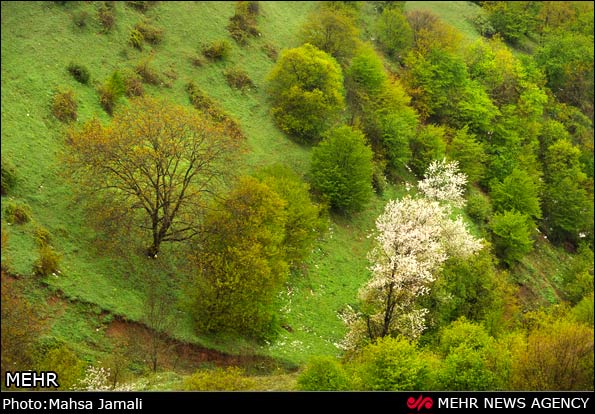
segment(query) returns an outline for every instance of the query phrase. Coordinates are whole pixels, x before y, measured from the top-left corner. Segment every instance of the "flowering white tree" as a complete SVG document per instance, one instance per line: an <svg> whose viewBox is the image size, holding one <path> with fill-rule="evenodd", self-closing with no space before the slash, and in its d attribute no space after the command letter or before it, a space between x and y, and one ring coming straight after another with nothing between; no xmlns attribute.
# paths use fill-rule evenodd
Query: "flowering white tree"
<svg viewBox="0 0 595 414"><path fill-rule="evenodd" d="M416 339L425 330L425 316L428 311L418 306L418 297L427 295L439 269L446 259L451 256L466 257L481 249L481 241L473 237L460 217L452 221L450 204L441 203L437 200L463 205L462 192L458 189L465 181L453 166L434 164L420 188L427 196L419 198L407 196L400 200L390 200L376 222L377 234L374 247L369 254L372 277L359 293L363 311L357 313L350 308L341 316L350 329L340 347L346 349L354 348L364 341L397 334ZM444 178L445 190L434 188Z"/></svg>
<svg viewBox="0 0 595 414"><path fill-rule="evenodd" d="M465 187L467 183L467 178L466 174L459 172L458 161L447 162L444 158L442 161L435 160L429 165L424 175L424 179L418 182L418 188L426 197L432 200L448 202L457 207L462 207L465 203L464 196Z"/></svg>

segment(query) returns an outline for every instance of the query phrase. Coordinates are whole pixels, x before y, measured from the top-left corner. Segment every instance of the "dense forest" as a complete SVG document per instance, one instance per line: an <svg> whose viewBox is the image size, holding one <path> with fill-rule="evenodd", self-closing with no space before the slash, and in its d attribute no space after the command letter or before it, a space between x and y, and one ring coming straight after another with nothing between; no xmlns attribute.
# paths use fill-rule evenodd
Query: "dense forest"
<svg viewBox="0 0 595 414"><path fill-rule="evenodd" d="M2 389L6 370L55 370L63 390L593 390L594 374L594 154L593 150L594 52L593 2L563 1L398 2L392 1L258 2L57 1L53 2L2 2L2 169L2 332L1 347Z"/></svg>

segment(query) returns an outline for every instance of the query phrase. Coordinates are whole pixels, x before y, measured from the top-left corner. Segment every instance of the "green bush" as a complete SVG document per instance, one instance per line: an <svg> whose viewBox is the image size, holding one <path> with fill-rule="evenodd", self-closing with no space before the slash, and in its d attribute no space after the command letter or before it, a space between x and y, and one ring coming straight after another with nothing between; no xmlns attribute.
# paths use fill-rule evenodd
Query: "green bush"
<svg viewBox="0 0 595 414"><path fill-rule="evenodd" d="M138 30L136 29L132 29L129 35L129 41L130 45L139 50L142 51L143 47L144 38L142 33Z"/></svg>
<svg viewBox="0 0 595 414"><path fill-rule="evenodd" d="M100 102L101 106L105 109L108 114L112 115L116 103L119 98L123 96L126 90L124 81L119 71L115 71L112 75L99 89L100 98Z"/></svg>
<svg viewBox="0 0 595 414"><path fill-rule="evenodd" d="M256 17L259 12L259 7L258 2L253 2L239 1L236 3L235 14L230 19L227 28L232 38L238 43L242 45L246 44L249 37L254 37L259 35L258 29L256 26Z"/></svg>
<svg viewBox="0 0 595 414"><path fill-rule="evenodd" d="M490 38L496 33L496 31L489 19L483 14L479 14L473 18L472 22L475 27L480 34L485 37Z"/></svg>
<svg viewBox="0 0 595 414"><path fill-rule="evenodd" d="M21 202L9 201L4 210L6 217L6 221L11 224L25 224L31 220L31 210L28 204Z"/></svg>
<svg viewBox="0 0 595 414"><path fill-rule="evenodd" d="M151 63L151 59L143 59L135 68L135 72L142 78L143 82L149 84L157 86L161 84L162 82L161 78L157 72L153 69Z"/></svg>
<svg viewBox="0 0 595 414"><path fill-rule="evenodd" d="M267 43L262 46L262 49L265 53L271 60L276 61L276 60L278 56L278 51L276 47L276 46L271 43Z"/></svg>
<svg viewBox="0 0 595 414"><path fill-rule="evenodd" d="M47 245L42 245L38 251L38 258L34 264L34 271L36 275L45 277L57 272L59 270L60 256L51 246Z"/></svg>
<svg viewBox="0 0 595 414"><path fill-rule="evenodd" d="M68 90L64 91L60 91L55 94L53 98L52 105L52 112L56 118L63 122L68 122L73 121L77 119L77 103L74 94L73 90Z"/></svg>
<svg viewBox="0 0 595 414"><path fill-rule="evenodd" d="M342 366L336 359L329 357L314 357L309 361L304 370L297 379L298 389L306 391L343 391L349 389L349 380Z"/></svg>
<svg viewBox="0 0 595 414"><path fill-rule="evenodd" d="M222 124L229 135L237 139L244 139L245 137L240 127L239 123L232 118L211 98L204 93L197 85L190 81L185 88L189 95L190 101L195 108L203 112L215 121Z"/></svg>
<svg viewBox="0 0 595 414"><path fill-rule="evenodd" d="M229 55L231 48L230 44L225 40L221 40L219 41L215 41L202 47L202 54L206 57L212 60L222 60L226 59Z"/></svg>
<svg viewBox="0 0 595 414"><path fill-rule="evenodd" d="M373 195L372 182L373 169L372 160L372 151L365 141L365 137L360 131L354 130L348 126L341 126L330 131L325 135L323 141L313 148L311 166L312 188L328 199L332 208L342 212L361 211Z"/></svg>
<svg viewBox="0 0 595 414"><path fill-rule="evenodd" d="M155 45L161 43L163 39L163 29L154 26L147 21L143 21L136 24L134 29L141 33L144 40L151 44Z"/></svg>
<svg viewBox="0 0 595 414"><path fill-rule="evenodd" d="M491 203L489 197L478 190L474 189L469 191L469 195L467 199L466 211L469 216L478 224L483 225L488 223L493 213Z"/></svg>
<svg viewBox="0 0 595 414"><path fill-rule="evenodd" d="M122 74L123 77L126 96L131 97L144 95L144 87L142 82L142 78L135 72L128 72L128 71Z"/></svg>
<svg viewBox="0 0 595 414"><path fill-rule="evenodd" d="M50 245L51 241L51 234L45 227L37 225L39 226L36 226L33 232L34 239L37 245L40 247L46 246Z"/></svg>
<svg viewBox="0 0 595 414"><path fill-rule="evenodd" d="M533 247L533 241L531 237L532 231L530 227L531 220L527 215L514 211L506 211L502 213L497 213L493 216L490 224L494 237L494 246L497 254L507 265L511 266L522 259Z"/></svg>
<svg viewBox="0 0 595 414"><path fill-rule="evenodd" d="M223 72L229 86L233 88L238 89L243 91L247 89L251 89L255 87L253 82L245 71L241 69L237 68L228 68Z"/></svg>
<svg viewBox="0 0 595 414"><path fill-rule="evenodd" d="M84 28L87 26L88 12L86 11L79 11L81 12L74 13L72 17L73 23L79 28Z"/></svg>
<svg viewBox="0 0 595 414"><path fill-rule="evenodd" d="M10 193L14 188L16 184L17 178L16 170L13 164L5 157L1 157L1 176L0 193L3 195Z"/></svg>
<svg viewBox="0 0 595 414"><path fill-rule="evenodd" d="M71 62L68 67L68 71L79 83L84 84L88 84L90 77L89 70L85 66Z"/></svg>
<svg viewBox="0 0 595 414"><path fill-rule="evenodd" d="M155 1L128 1L127 0L126 5L134 9L143 13L144 13L149 10L151 6L152 6L157 2Z"/></svg>
<svg viewBox="0 0 595 414"><path fill-rule="evenodd" d="M76 355L66 344L64 344L56 348L50 350L46 353L40 353L39 369L46 371L53 371L57 373L60 386L60 390L69 390L73 388L79 379L83 376L85 364Z"/></svg>
<svg viewBox="0 0 595 414"><path fill-rule="evenodd" d="M183 389L190 391L236 391L253 390L256 386L256 382L251 378L244 376L242 369L235 367L227 367L226 369L218 368L208 371L198 371L184 380Z"/></svg>
<svg viewBox="0 0 595 414"><path fill-rule="evenodd" d="M356 377L355 384L357 389L376 391L394 391L421 390L428 387L428 381L430 374L430 367L427 359L417 348L415 344L403 339L397 339L390 337L385 337L372 344L365 347L359 357L354 361Z"/></svg>
<svg viewBox="0 0 595 414"><path fill-rule="evenodd" d="M343 76L341 68L335 59L330 55L309 44L297 48L286 50L282 53L268 77L268 92L273 102L272 115L279 128L302 142L311 143L318 141L322 132L339 116L345 105L344 98Z"/></svg>
<svg viewBox="0 0 595 414"><path fill-rule="evenodd" d="M98 13L98 17L99 21L103 28L104 32L108 32L111 31L115 23L115 14L113 9L104 4L99 8Z"/></svg>

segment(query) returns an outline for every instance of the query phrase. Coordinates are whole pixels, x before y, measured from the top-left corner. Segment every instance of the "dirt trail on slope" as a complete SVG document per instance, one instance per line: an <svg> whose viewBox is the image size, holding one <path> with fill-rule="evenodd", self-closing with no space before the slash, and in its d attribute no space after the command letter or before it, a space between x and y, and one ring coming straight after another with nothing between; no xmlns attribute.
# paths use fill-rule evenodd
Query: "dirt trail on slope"
<svg viewBox="0 0 595 414"><path fill-rule="evenodd" d="M172 370L178 372L191 373L200 368L216 366L222 367L233 366L239 366L252 373L265 373L280 369L284 371L293 371L296 367L290 367L282 362L271 357L249 354L232 355L197 345L176 340L161 334L158 340L157 352L159 369ZM148 363L150 356L153 331L144 325L136 322L127 321L115 317L106 330L106 334L119 348L123 348L118 351L125 353L130 358Z"/></svg>

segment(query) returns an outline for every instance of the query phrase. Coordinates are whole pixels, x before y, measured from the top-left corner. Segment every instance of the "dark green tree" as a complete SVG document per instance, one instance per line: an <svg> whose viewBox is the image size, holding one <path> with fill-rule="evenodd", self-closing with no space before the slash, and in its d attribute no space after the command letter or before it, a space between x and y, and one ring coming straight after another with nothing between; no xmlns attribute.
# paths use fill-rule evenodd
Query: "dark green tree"
<svg viewBox="0 0 595 414"><path fill-rule="evenodd" d="M523 171L515 168L503 181L494 181L491 186L491 195L494 207L496 211L501 212L508 210L515 210L528 216L535 221L542 217L539 194L539 188L537 183Z"/></svg>
<svg viewBox="0 0 595 414"><path fill-rule="evenodd" d="M533 247L533 241L531 237L532 230L529 217L522 213L515 211L505 211L502 213L496 213L492 218L490 225L493 235L494 246L497 254L507 265L511 266L523 258Z"/></svg>
<svg viewBox="0 0 595 414"><path fill-rule="evenodd" d="M347 126L341 126L329 131L321 142L313 149L310 174L313 188L327 198L332 208L338 211L345 212L359 211L363 209L373 194L371 183L372 179L372 151L366 143L364 134Z"/></svg>

